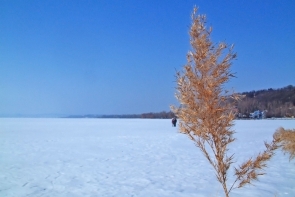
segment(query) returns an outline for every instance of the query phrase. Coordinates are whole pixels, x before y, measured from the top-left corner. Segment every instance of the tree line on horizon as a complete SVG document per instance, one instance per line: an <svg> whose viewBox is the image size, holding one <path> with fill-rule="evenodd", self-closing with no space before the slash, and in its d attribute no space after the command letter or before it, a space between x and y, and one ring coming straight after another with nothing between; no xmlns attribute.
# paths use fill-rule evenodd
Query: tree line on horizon
<svg viewBox="0 0 295 197"><path fill-rule="evenodd" d="M270 118L274 117L278 118L285 117L295 117L295 86L289 85L282 88L275 89L271 88L262 90L254 90L252 91L239 93L243 97L235 103L238 111L239 117L249 118L250 114L257 110L264 111L266 115L266 118ZM162 111L160 112L152 112L139 114L123 115L104 115L100 118L131 118L154 119L171 119L176 116L172 111Z"/></svg>
<svg viewBox="0 0 295 197"><path fill-rule="evenodd" d="M250 113L252 113L257 110L264 111L266 115L266 118L270 118L274 117L278 118L285 117L295 117L295 86L289 85L282 88L275 89L271 88L263 90L253 91L240 93L243 95L243 98L237 102L237 109L241 117L249 117Z"/></svg>
<svg viewBox="0 0 295 197"><path fill-rule="evenodd" d="M295 117L295 86L291 85L281 88L275 89L271 88L262 90L253 91L238 93L238 94L243 96L235 105L238 111L238 118L249 118L250 114L257 110L264 111L266 115L266 118L270 118L274 117L278 118L285 117ZM68 118L128 118L151 119L171 119L177 116L171 111L163 111L159 112L151 112L139 114L132 114L110 115L94 115L72 116L68 116Z"/></svg>
<svg viewBox="0 0 295 197"><path fill-rule="evenodd" d="M134 118L151 119L173 119L171 118L175 117L174 113L170 111L169 112L163 111L161 112L151 112L139 114L132 114L114 115L103 115L99 118Z"/></svg>
<svg viewBox="0 0 295 197"><path fill-rule="evenodd" d="M170 111L166 112L167 111L163 111L159 112L151 112L139 114L123 114L105 115L95 115L91 114L87 115L74 115L68 116L65 118L130 118L147 119L171 119L176 116L174 114L174 113Z"/></svg>

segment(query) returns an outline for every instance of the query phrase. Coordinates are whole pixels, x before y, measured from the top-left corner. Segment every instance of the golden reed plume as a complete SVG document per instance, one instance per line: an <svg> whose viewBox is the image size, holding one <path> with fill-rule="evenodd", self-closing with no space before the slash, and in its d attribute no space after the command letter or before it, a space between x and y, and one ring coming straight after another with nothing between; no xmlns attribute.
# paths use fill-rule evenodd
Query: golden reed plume
<svg viewBox="0 0 295 197"><path fill-rule="evenodd" d="M228 145L234 141L233 121L237 112L233 102L229 102L230 99L236 101L241 98L238 94L228 93L229 91L223 89L223 85L234 75L229 69L237 55L233 51L233 45L229 46L225 43L213 44L210 40L210 36L212 31L212 27L206 28L206 15L196 15L198 8L194 8L192 15L192 24L190 30L190 42L192 49L187 55L187 63L181 72L177 72L177 88L176 98L180 101L181 107L170 106L172 110L180 120L179 128L181 133L186 134L196 145L201 151L213 167L215 171L217 179L222 185L224 192L227 197L233 189L242 187L257 179L258 176L264 174L260 171L266 167L266 162L273 156L274 152L278 147L276 138L270 143L265 143L266 150L259 154L254 158L250 158L238 167L234 168L235 172L235 178L232 184L228 184L228 171L233 163L233 155L228 155Z"/></svg>

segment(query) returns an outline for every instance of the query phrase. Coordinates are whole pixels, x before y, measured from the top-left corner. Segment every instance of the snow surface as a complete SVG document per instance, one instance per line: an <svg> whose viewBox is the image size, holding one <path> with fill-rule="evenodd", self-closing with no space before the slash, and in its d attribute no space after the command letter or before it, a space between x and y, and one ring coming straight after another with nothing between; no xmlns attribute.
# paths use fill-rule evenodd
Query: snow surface
<svg viewBox="0 0 295 197"><path fill-rule="evenodd" d="M213 170L199 150L188 137L178 132L177 127L172 127L170 120L115 119L18 119L0 118L0 197L7 197L97 197L111 196L122 197L191 197L224 196L221 186L217 181ZM278 196L295 197L295 160L289 162L288 155L284 155L281 151L277 151L275 157L268 163L267 174L261 177L254 184L241 189L232 190L231 196ZM295 128L295 120L246 120L237 122L234 127L236 140L230 147L231 151L235 153L236 166L249 157L254 156L264 148L263 141L271 139L273 133L278 127Z"/></svg>

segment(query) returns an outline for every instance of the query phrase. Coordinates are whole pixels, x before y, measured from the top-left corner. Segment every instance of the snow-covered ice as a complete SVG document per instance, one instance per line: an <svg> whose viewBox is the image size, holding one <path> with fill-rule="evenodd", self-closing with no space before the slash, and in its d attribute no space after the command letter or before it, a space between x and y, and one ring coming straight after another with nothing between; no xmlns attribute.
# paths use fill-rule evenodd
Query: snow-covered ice
<svg viewBox="0 0 295 197"><path fill-rule="evenodd" d="M191 197L224 196L221 186L217 181L213 170L199 150L188 137L178 132L177 127L171 127L171 120L113 119L30 119L22 118L18 119L0 118L0 197L40 197L108 197L112 196L119 197ZM278 196L295 197L295 160L289 162L288 155L284 155L281 151L277 151L275 157L268 163L267 174L261 177L253 184L241 189L235 189L230 196ZM271 139L274 132L278 127L295 128L295 120L245 120L236 122L234 127L236 140L230 147L231 152L235 153L236 166L249 157L254 156L264 148L263 142ZM229 182L233 181L230 177Z"/></svg>

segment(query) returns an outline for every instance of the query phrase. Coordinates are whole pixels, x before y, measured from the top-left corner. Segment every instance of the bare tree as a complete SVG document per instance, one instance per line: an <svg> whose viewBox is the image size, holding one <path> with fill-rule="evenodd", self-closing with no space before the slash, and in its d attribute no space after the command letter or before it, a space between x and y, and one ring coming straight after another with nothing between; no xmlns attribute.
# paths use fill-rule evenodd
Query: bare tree
<svg viewBox="0 0 295 197"><path fill-rule="evenodd" d="M226 197L230 195L229 194L233 189L242 187L247 184L256 179L258 175L262 175L261 169L267 166L265 162L269 160L277 147L276 140L269 144L265 143L267 149L253 159L251 158L235 169L235 178L234 182L228 185L228 172L233 162L233 155L228 155L228 145L235 140L232 128L236 111L233 102L228 102L229 98L238 100L239 96L235 94L231 94L222 87L230 78L234 76L230 69L232 62L237 56L233 51L233 46L228 47L226 43L213 44L209 38L212 31L212 27L206 28L206 15L196 15L197 10L195 7L192 16L192 24L190 30L190 42L192 50L188 52L187 57L188 62L184 67L183 71L177 73L177 91L176 96L182 106L181 108L171 107L172 111L177 115L180 120L179 128L181 133L187 134L201 151L215 170L216 176L223 188Z"/></svg>

